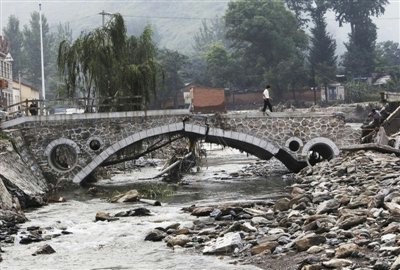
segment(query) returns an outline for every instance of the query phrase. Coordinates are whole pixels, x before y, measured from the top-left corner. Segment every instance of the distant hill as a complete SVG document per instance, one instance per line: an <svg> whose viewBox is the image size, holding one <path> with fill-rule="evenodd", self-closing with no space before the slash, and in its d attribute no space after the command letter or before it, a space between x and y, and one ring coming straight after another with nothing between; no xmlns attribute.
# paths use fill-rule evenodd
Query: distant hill
<svg viewBox="0 0 400 270"><path fill-rule="evenodd" d="M161 1L113 1L105 2L83 1L72 1L74 0L63 3L58 1L42 1L42 13L47 19L52 31L56 31L58 23L69 23L75 37L79 35L82 31L89 31L102 25L102 17L99 13L103 11L110 13L120 13L124 18L129 34L137 35L142 31L145 25L152 24L155 36L155 40L160 46L186 53L192 52L193 36L200 28L202 19L212 19L218 16L220 17L224 15L228 1L169 1L165 0ZM28 24L30 19L30 14L35 11L39 11L39 7L37 3L28 3L25 1L14 0L16 1L3 3L2 23L5 28L9 17L12 13L19 19L22 25ZM106 21L108 16L104 16Z"/></svg>
<svg viewBox="0 0 400 270"><path fill-rule="evenodd" d="M183 53L190 53L193 49L193 37L200 27L202 19L212 19L217 16L222 17L226 10L229 0L113 0L107 1L85 0L71 0L64 2L57 0L42 0L42 12L48 20L51 30L56 31L57 24L69 22L75 37L79 35L81 31L89 31L102 24L102 16L98 14L103 11L111 13L119 13L123 15L129 34L139 35L146 24L152 24L155 33L154 40L162 47L177 50ZM385 15L374 20L378 28L378 41L392 40L400 43L400 26L399 22L400 12L400 2L396 0L389 0L390 4L386 8ZM38 4L24 0L15 0L11 1L3 1L1 19L3 27L7 24L8 18L12 13L18 17L22 25L27 24L33 11L38 11ZM333 14L327 14L328 30L337 41L340 54L344 49L343 42L347 42L349 26L339 28Z"/></svg>

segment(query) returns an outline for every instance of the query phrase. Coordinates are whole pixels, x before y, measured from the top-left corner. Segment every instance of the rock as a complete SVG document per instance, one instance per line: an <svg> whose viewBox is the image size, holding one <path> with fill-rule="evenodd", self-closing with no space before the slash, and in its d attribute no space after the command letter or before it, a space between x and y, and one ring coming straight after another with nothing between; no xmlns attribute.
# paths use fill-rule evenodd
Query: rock
<svg viewBox="0 0 400 270"><path fill-rule="evenodd" d="M324 250L325 250L325 248L321 246L314 246L310 247L308 250L307 248L307 253L311 254L315 254L320 252Z"/></svg>
<svg viewBox="0 0 400 270"><path fill-rule="evenodd" d="M209 242L204 248L203 250L203 254L221 254L221 253L225 254L231 252L236 248L241 248L243 244L241 238L240 233L236 232L230 232L223 236L224 237L219 237L213 241Z"/></svg>
<svg viewBox="0 0 400 270"><path fill-rule="evenodd" d="M36 251L31 255L33 256L47 254L51 254L57 252L49 245L47 244L41 247Z"/></svg>
<svg viewBox="0 0 400 270"><path fill-rule="evenodd" d="M387 244L394 244L396 240L396 234L384 234L386 235L382 235L381 240L382 243Z"/></svg>
<svg viewBox="0 0 400 270"><path fill-rule="evenodd" d="M268 213L262 210L251 208L247 208L243 209L244 212L249 214L253 216L254 217L267 217Z"/></svg>
<svg viewBox="0 0 400 270"><path fill-rule="evenodd" d="M389 212L391 214L394 216L399 217L400 215L400 205L396 203L389 202L385 202L384 205L385 207Z"/></svg>
<svg viewBox="0 0 400 270"><path fill-rule="evenodd" d="M198 216L196 217L203 216L208 216L213 212L214 208L212 207L197 207L192 210L191 215Z"/></svg>
<svg viewBox="0 0 400 270"><path fill-rule="evenodd" d="M258 229L254 227L248 222L246 222L241 225L243 226L241 226L243 231L248 232L256 232L257 230Z"/></svg>
<svg viewBox="0 0 400 270"><path fill-rule="evenodd" d="M321 270L323 269L322 265L318 264L314 264L310 265L306 265L301 268L301 270Z"/></svg>
<svg viewBox="0 0 400 270"><path fill-rule="evenodd" d="M269 220L263 217L254 217L251 219L251 223L254 225L262 225L269 224L270 222Z"/></svg>
<svg viewBox="0 0 400 270"><path fill-rule="evenodd" d="M169 225L165 228L166 231L170 229L172 229L177 230L180 226L182 224L178 223L174 223Z"/></svg>
<svg viewBox="0 0 400 270"><path fill-rule="evenodd" d="M66 199L64 197L60 196L52 196L54 197L49 197L47 200L48 203L59 203L66 202Z"/></svg>
<svg viewBox="0 0 400 270"><path fill-rule="evenodd" d="M35 242L45 241L44 240L40 235L28 235L26 236L21 237L21 238L19 242L19 243L24 245L29 244Z"/></svg>
<svg viewBox="0 0 400 270"><path fill-rule="evenodd" d="M330 213L335 211L339 208L341 204L340 203L337 199L330 199L332 200L325 201L318 205L316 212L317 215L321 214Z"/></svg>
<svg viewBox="0 0 400 270"><path fill-rule="evenodd" d="M7 221L5 222L22 223L23 223L29 220L23 215L23 214L8 210L4 210L0 209L0 220Z"/></svg>
<svg viewBox="0 0 400 270"><path fill-rule="evenodd" d="M289 206L290 200L287 198L282 198L280 199L275 203L274 207L274 211L285 211L291 208Z"/></svg>
<svg viewBox="0 0 400 270"><path fill-rule="evenodd" d="M385 253L389 255L393 255L397 256L400 255L400 247L396 246L397 247L392 247L383 246L381 247L380 247L379 251L382 255L383 254Z"/></svg>
<svg viewBox="0 0 400 270"><path fill-rule="evenodd" d="M217 220L223 215L222 211L219 209L215 209L210 213L210 217L215 218Z"/></svg>
<svg viewBox="0 0 400 270"><path fill-rule="evenodd" d="M115 217L111 217L109 213L103 212L99 211L101 212L97 212L95 218L96 223L98 221L108 221L108 222L117 220L119 219Z"/></svg>
<svg viewBox="0 0 400 270"><path fill-rule="evenodd" d="M378 260L373 266L373 270L388 270L390 269L390 265L386 262L381 260Z"/></svg>
<svg viewBox="0 0 400 270"><path fill-rule="evenodd" d="M273 228L269 230L268 229L268 233L269 235L273 235L280 234L278 235L285 233L285 231L281 228Z"/></svg>
<svg viewBox="0 0 400 270"><path fill-rule="evenodd" d="M172 247L177 245L182 247L186 245L187 243L191 241L191 240L187 235L181 234L182 235L173 236L169 236L165 238L165 240L167 243L167 245Z"/></svg>
<svg viewBox="0 0 400 270"><path fill-rule="evenodd" d="M293 187L292 191L291 192L291 197L296 197L305 193L306 191L303 189L299 187Z"/></svg>
<svg viewBox="0 0 400 270"><path fill-rule="evenodd" d="M252 255L256 255L262 253L263 253L266 251L268 251L268 253L272 253L277 246L280 245L276 242L272 241L266 241L268 242L264 242L257 245L252 248L251 249L250 251Z"/></svg>
<svg viewBox="0 0 400 270"><path fill-rule="evenodd" d="M365 222L368 219L364 216L351 216L342 221L341 222L339 221L338 227L342 229L348 230L349 229Z"/></svg>
<svg viewBox="0 0 400 270"><path fill-rule="evenodd" d="M294 244L297 250L300 251L305 251L311 247L317 245L322 244L326 242L326 238L324 236L320 235L312 234L308 234L294 241Z"/></svg>
<svg viewBox="0 0 400 270"><path fill-rule="evenodd" d="M154 229L145 237L145 241L160 241L166 237L168 235L163 231L158 229Z"/></svg>
<svg viewBox="0 0 400 270"><path fill-rule="evenodd" d="M353 256L359 253L359 246L355 244L351 243L348 244L344 244L339 246L335 251L335 256L338 258L344 258Z"/></svg>
<svg viewBox="0 0 400 270"><path fill-rule="evenodd" d="M175 233L176 235L180 235L182 234L187 235L191 233L190 229L185 227L183 228L177 229Z"/></svg>
<svg viewBox="0 0 400 270"><path fill-rule="evenodd" d="M400 268L400 256L398 256L391 266L390 269L391 270L399 270Z"/></svg>
<svg viewBox="0 0 400 270"><path fill-rule="evenodd" d="M344 267L352 265L352 261L351 260L343 259L331 259L331 260L323 262L322 261L322 265L329 268L342 269Z"/></svg>
<svg viewBox="0 0 400 270"><path fill-rule="evenodd" d="M116 217L120 217L137 216L151 216L151 211L145 208L137 208L135 209L134 209L117 213L118 214L115 214Z"/></svg>
<svg viewBox="0 0 400 270"><path fill-rule="evenodd" d="M11 195L4 184L1 178L0 179L0 209L9 210L11 210L13 207L13 200Z"/></svg>
<svg viewBox="0 0 400 270"><path fill-rule="evenodd" d="M116 200L116 202L120 203L131 202L135 202L139 200L139 197L140 195L138 191L134 189L127 192L121 196L121 195L115 197L110 201L115 202L115 198Z"/></svg>

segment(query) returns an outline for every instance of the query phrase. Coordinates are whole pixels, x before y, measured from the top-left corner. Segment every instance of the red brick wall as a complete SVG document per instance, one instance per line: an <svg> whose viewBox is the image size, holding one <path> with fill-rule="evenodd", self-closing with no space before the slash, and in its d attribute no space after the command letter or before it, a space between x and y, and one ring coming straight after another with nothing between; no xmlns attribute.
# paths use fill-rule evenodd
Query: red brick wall
<svg viewBox="0 0 400 270"><path fill-rule="evenodd" d="M195 86L193 89L193 111L196 112L206 113L219 112L223 112L226 110L225 105L225 93L224 89L212 88L203 87L199 86Z"/></svg>

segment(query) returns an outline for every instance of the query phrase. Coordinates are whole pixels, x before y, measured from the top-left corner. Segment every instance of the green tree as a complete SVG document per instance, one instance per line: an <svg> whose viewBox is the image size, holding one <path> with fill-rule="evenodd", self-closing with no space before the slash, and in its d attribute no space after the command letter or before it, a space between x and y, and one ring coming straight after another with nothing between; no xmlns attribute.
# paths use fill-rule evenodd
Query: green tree
<svg viewBox="0 0 400 270"><path fill-rule="evenodd" d="M326 28L327 24L326 24L324 15L326 11L326 7L322 5L315 7L311 12L312 18L315 26L311 30L311 44L309 56L309 60L311 68L311 74L313 82L314 87L321 83L326 84L335 77L336 63L337 58L335 55L336 47L336 43L332 37L327 33Z"/></svg>
<svg viewBox="0 0 400 270"><path fill-rule="evenodd" d="M158 91L156 99L157 107L160 108L161 102L166 100L172 97L174 104L174 109L178 105L177 100L178 94L178 90L182 89L184 85L182 74L184 65L187 63L188 57L179 53L179 52L166 49L158 50L157 59L161 67L162 71L160 74L161 78L159 80L162 87L162 91Z"/></svg>
<svg viewBox="0 0 400 270"><path fill-rule="evenodd" d="M352 77L356 77L360 76L367 77L371 75L375 68L375 52L376 40L377 36L376 27L372 22L371 18L367 18L363 24L358 26L356 31L349 34L349 42L345 43L346 48L347 50L343 56L343 65L347 73Z"/></svg>
<svg viewBox="0 0 400 270"><path fill-rule="evenodd" d="M25 25L23 32L23 47L25 58L26 66L24 70L24 75L27 80L34 86L41 89L41 61L40 38L40 27L39 22L40 18L38 12L32 12L29 26ZM49 64L51 57L51 48L53 41L53 35L49 32L49 28L46 17L42 14L42 23L43 45L43 55L45 75L47 79L49 72L51 68Z"/></svg>
<svg viewBox="0 0 400 270"><path fill-rule="evenodd" d="M297 60L290 59L301 59L302 52L306 49L307 41L307 37L303 31L299 29L299 25L295 17L290 11L286 9L283 3L278 1L264 0L239 0L229 3L225 16L227 28L227 37L232 40L233 45L236 50L233 57L240 57L241 74L248 87L260 87L260 85L265 83L265 79L274 75L279 76L273 72L284 63L289 64L297 63ZM289 85L284 85L282 82L278 87L275 85L274 89L278 94L287 89Z"/></svg>
<svg viewBox="0 0 400 270"><path fill-rule="evenodd" d="M12 56L14 61L12 66L14 79L18 77L22 71L24 65L23 44L23 35L20 29L20 23L17 17L11 15L8 19L8 24L4 30L4 34L6 39L9 43L10 48L10 52Z"/></svg>
<svg viewBox="0 0 400 270"><path fill-rule="evenodd" d="M228 48L229 44L226 38L225 39L226 31L225 22L224 18L217 17L209 21L205 20L202 21L202 25L194 36L194 44L193 46L196 54L201 54L208 50L212 46L215 44L223 44L224 48Z"/></svg>
<svg viewBox="0 0 400 270"><path fill-rule="evenodd" d="M400 88L400 48L399 43L391 41L387 41L378 44L376 50L376 66L377 64L376 71L380 74L388 74L392 79L383 86L386 91L394 91L398 92Z"/></svg>
<svg viewBox="0 0 400 270"><path fill-rule="evenodd" d="M329 2L336 15L336 19L341 27L343 23L350 23L351 32L349 35L349 41L346 45L347 51L344 57L343 64L350 76L369 76L374 69L374 65L373 61L375 55L376 27L373 23L370 17L373 16L379 16L383 14L385 10L385 6L388 2L388 0L365 0L361 1L351 0L333 0Z"/></svg>
<svg viewBox="0 0 400 270"><path fill-rule="evenodd" d="M105 26L88 33L84 33L76 40L72 43L66 40L60 43L58 58L58 67L66 83L66 88L68 96L84 96L88 98L92 98L97 97L101 99L100 105L110 105L109 109L124 110L141 109L141 107L135 107L131 105L137 100L136 97L141 97L143 104L148 104L152 95L155 94L158 68L155 58L156 49L152 39L152 32L150 27L146 27L141 36L137 37L133 36L127 37L124 21L120 14L114 14ZM125 105L116 105L117 97L124 97ZM127 99L128 95L132 99Z"/></svg>
<svg viewBox="0 0 400 270"><path fill-rule="evenodd" d="M387 41L379 43L378 42L376 49L376 58L377 68L379 72L385 72L389 71L393 69L398 69L400 66L400 48L399 43L391 41Z"/></svg>
<svg viewBox="0 0 400 270"><path fill-rule="evenodd" d="M49 68L47 76L46 85L47 83L46 90L46 98L50 99L54 99L61 96L65 93L65 86L63 80L58 71L57 62L57 58L58 50L60 43L64 40L72 41L72 31L69 24L62 24L60 23L57 27L57 32L53 33L54 41L51 47L51 53L49 61Z"/></svg>
<svg viewBox="0 0 400 270"><path fill-rule="evenodd" d="M352 81L345 84L346 93L345 96L346 101L350 103L361 102L374 101L379 100L379 93L370 84L363 82L356 82Z"/></svg>
<svg viewBox="0 0 400 270"><path fill-rule="evenodd" d="M224 88L231 84L231 73L232 61L228 53L221 44L214 44L207 52L206 56L207 70L207 76L210 81L210 85L213 87L217 87Z"/></svg>

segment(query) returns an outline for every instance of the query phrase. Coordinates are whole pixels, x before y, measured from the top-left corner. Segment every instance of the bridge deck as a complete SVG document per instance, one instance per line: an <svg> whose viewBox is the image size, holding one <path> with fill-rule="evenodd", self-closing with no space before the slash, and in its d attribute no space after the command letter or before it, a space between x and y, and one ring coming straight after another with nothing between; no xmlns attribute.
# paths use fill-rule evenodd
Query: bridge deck
<svg viewBox="0 0 400 270"><path fill-rule="evenodd" d="M215 114L194 114L185 109L178 110L158 110L138 111L118 112L96 113L70 114L57 114L33 116L24 116L1 122L0 127L2 129L8 129L21 124L28 122L54 121L67 120L80 120L116 118L139 117L166 116L179 116L179 115L205 116L204 117ZM255 117L260 118L264 117L277 118L285 118L290 117L294 118L299 117L299 118L310 117L317 117L321 118L326 117L332 117L332 113L316 112L269 112L268 115L263 115L263 113L257 110L251 111L231 111L221 114L226 118L242 118Z"/></svg>

